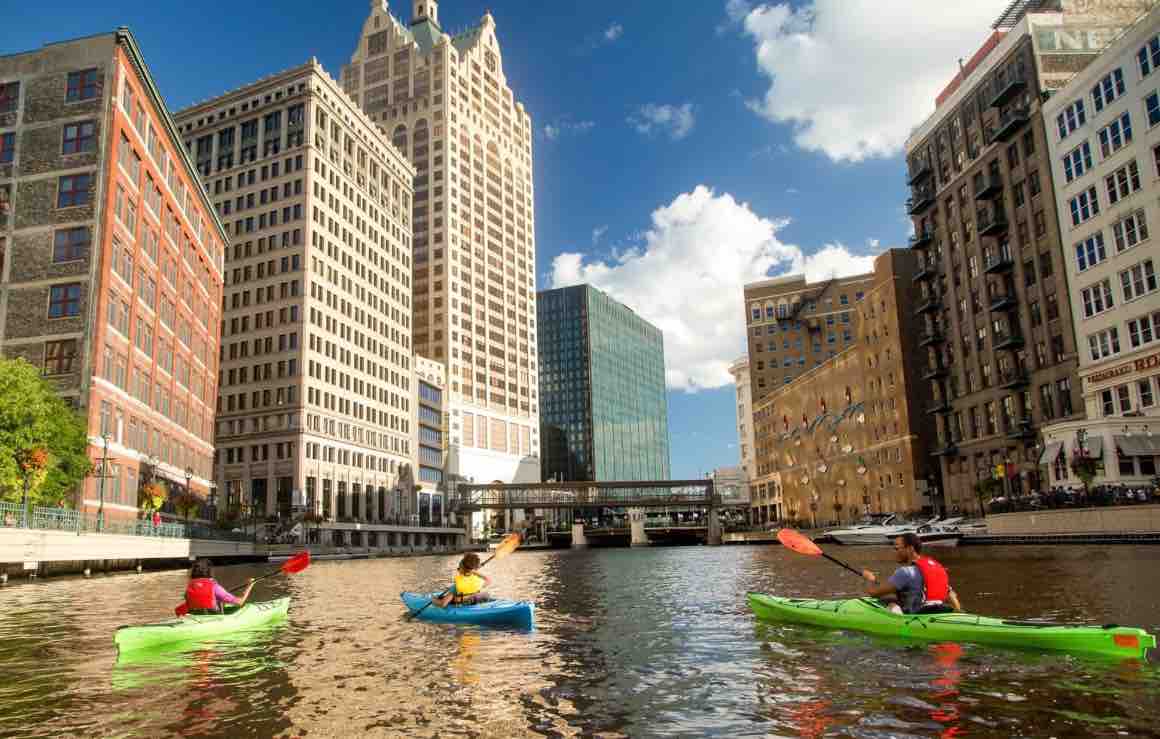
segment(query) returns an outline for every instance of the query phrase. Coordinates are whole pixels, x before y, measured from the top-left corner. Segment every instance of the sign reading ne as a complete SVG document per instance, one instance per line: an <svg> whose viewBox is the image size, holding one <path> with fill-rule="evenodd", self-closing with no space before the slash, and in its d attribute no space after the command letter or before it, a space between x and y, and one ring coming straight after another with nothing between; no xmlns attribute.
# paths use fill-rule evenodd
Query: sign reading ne
<svg viewBox="0 0 1160 739"><path fill-rule="evenodd" d="M1156 353L1149 356L1134 360L1134 362L1122 365L1092 374L1086 378L1088 385L1119 377L1136 372L1142 372L1160 368L1160 353Z"/></svg>

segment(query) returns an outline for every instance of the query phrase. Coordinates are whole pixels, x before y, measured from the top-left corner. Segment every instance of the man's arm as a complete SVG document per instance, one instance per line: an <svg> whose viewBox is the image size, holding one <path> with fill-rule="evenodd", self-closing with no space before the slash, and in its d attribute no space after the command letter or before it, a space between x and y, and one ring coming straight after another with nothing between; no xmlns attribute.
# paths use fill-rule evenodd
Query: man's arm
<svg viewBox="0 0 1160 739"><path fill-rule="evenodd" d="M897 594L897 587L889 581L883 583L879 583L876 574L869 570L863 570L862 575L871 585L866 589L869 596L876 597L880 597Z"/></svg>

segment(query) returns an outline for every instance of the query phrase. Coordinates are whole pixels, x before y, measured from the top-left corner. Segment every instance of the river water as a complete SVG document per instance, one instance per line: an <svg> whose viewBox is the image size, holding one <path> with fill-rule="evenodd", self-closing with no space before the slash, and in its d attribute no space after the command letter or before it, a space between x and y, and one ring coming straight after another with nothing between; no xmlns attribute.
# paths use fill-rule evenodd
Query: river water
<svg viewBox="0 0 1160 739"><path fill-rule="evenodd" d="M0 588L0 736L408 736L531 736L670 737L675 736L1040 737L1160 735L1160 663L1114 663L977 646L908 644L862 635L756 622L744 603L746 590L817 597L857 594L860 581L829 562L798 556L776 546L519 552L489 565L496 595L534 600L538 627L530 633L407 622L397 592L436 588L448 578L456 557L317 562L301 574L274 578L256 586L255 599L292 595L290 618L281 627L185 653L119 662L111 637L117 625L163 619L178 601L186 578L181 571L53 580ZM986 547L940 552L969 611L1009 617L1138 625L1160 634L1160 547ZM887 548L838 548L835 553L887 573L893 565ZM263 571L257 566L218 567L217 578L227 585Z"/></svg>

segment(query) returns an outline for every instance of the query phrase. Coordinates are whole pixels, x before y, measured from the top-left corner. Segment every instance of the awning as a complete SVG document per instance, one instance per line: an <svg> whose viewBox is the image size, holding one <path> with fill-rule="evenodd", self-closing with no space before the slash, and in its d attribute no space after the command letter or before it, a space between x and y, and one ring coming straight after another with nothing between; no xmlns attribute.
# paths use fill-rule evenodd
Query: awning
<svg viewBox="0 0 1160 739"><path fill-rule="evenodd" d="M1094 436L1085 440L1084 447L1089 458L1098 459L1102 458L1103 449L1102 448L1103 436Z"/></svg>
<svg viewBox="0 0 1160 739"><path fill-rule="evenodd" d="M1127 456L1147 456L1160 455L1160 437L1153 437L1142 435L1134 435L1130 436L1116 435L1114 440L1120 454Z"/></svg>
<svg viewBox="0 0 1160 739"><path fill-rule="evenodd" d="M1061 452L1063 446L1063 442L1052 442L1047 444L1039 459L1038 465L1049 465L1053 463Z"/></svg>

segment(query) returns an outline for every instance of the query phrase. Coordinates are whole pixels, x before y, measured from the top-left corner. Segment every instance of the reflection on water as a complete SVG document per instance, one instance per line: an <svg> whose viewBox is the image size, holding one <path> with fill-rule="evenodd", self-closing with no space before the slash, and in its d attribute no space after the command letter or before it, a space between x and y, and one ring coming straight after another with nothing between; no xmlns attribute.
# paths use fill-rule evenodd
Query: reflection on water
<svg viewBox="0 0 1160 739"><path fill-rule="evenodd" d="M49 581L0 589L0 735L371 736L881 736L963 737L1151 735L1160 705L1160 665L1095 661L959 644L922 644L755 621L743 602L747 590L816 597L856 594L860 582L832 565L769 547L521 552L489 565L497 595L536 601L537 629L529 633L406 621L398 591L435 590L446 583L457 557L316 563L302 574L260 582L254 598L293 597L288 621L263 630L202 643L118 657L111 639L116 626L164 619L184 588L184 572ZM1160 633L1160 597L1154 581L1160 550L1141 548L964 549L941 554L970 609L1010 617L1133 624ZM848 549L842 555L858 564L888 571L891 553L885 549ZM217 575L228 583L259 572L261 567L222 567Z"/></svg>

